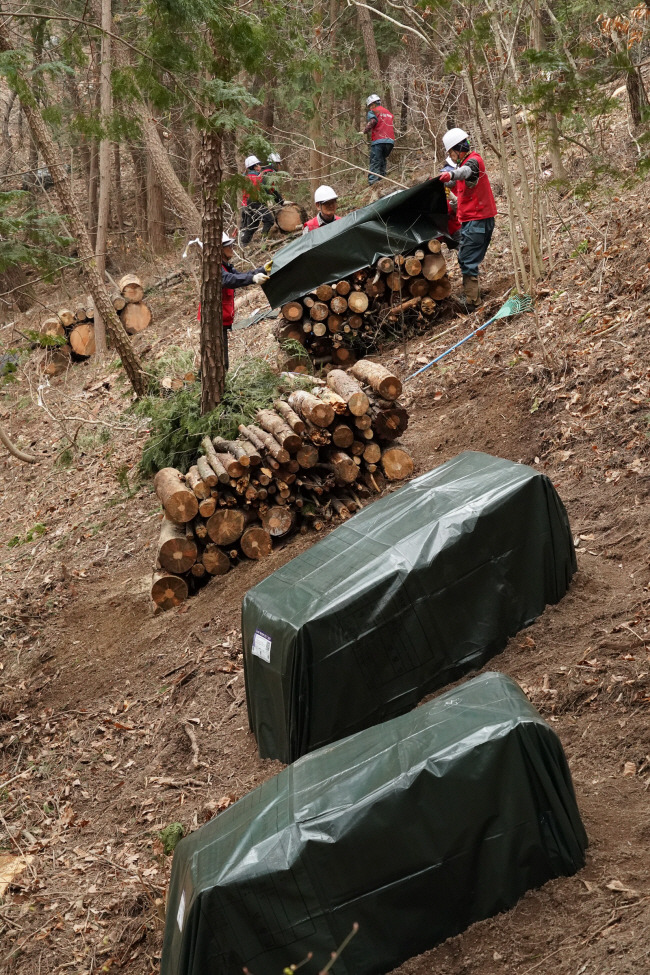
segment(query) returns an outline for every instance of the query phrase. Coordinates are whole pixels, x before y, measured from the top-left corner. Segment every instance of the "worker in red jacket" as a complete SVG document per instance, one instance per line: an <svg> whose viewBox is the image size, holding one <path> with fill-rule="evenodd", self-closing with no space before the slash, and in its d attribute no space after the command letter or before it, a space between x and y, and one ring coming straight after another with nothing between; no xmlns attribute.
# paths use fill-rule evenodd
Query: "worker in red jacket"
<svg viewBox="0 0 650 975"><path fill-rule="evenodd" d="M394 116L388 109L381 105L380 95L372 94L366 99L367 113L367 121L364 130L364 134L371 133L369 168L368 181L370 185L378 181L386 175L386 161L393 149L395 136L394 131Z"/></svg>
<svg viewBox="0 0 650 975"><path fill-rule="evenodd" d="M458 256L459 263L463 278L463 298L467 306L474 308L480 304L479 267L485 256L493 234L497 209L484 162L481 156L470 148L469 135L459 127L447 131L443 137L443 144L455 168L450 171L443 171L438 178L449 187L453 187L457 198L457 214L461 224L461 239Z"/></svg>
<svg viewBox="0 0 650 975"><path fill-rule="evenodd" d="M228 341L228 334L233 325L235 312L234 289L249 286L253 284L260 285L268 281L269 277L263 267L247 272L237 272L231 262L234 255L233 246L236 240L223 232L222 237L222 314L225 362L226 371L229 366ZM197 314L197 321L201 322L201 304L199 304ZM197 243L202 249L204 244L197 238L193 243Z"/></svg>
<svg viewBox="0 0 650 975"><path fill-rule="evenodd" d="M240 243L243 247L249 243L262 223L262 236L267 236L274 223L274 217L266 202L269 195L264 184L264 178L261 161L254 154L245 158L245 175L255 188L260 198L251 199L245 190L242 196L242 202L240 232Z"/></svg>
<svg viewBox="0 0 650 975"><path fill-rule="evenodd" d="M338 198L336 193L332 187L325 185L321 185L316 190L314 196L314 200L317 210L316 215L305 223L303 229L303 235L318 228L332 223L340 218L336 213Z"/></svg>

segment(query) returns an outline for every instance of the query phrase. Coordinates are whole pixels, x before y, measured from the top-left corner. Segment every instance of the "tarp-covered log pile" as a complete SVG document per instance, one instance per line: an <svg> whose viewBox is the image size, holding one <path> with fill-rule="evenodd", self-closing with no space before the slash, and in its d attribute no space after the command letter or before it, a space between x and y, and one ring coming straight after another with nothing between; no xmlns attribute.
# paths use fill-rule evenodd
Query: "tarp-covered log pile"
<svg viewBox="0 0 650 975"><path fill-rule="evenodd" d="M436 180L430 180L408 190L397 192L307 234L275 254L270 279L263 288L272 307L282 307L282 317L277 333L279 340L293 339L307 346L310 356L325 366L348 365L374 345L384 332L398 334L403 320L430 324L436 314L437 304L449 295L451 289L438 239L447 234L447 207L443 185Z"/></svg>
<svg viewBox="0 0 650 975"><path fill-rule="evenodd" d="M215 575L223 575L241 558L261 559L271 553L274 540L284 538L292 531L322 530L328 523L346 521L369 497L381 493L387 482L401 480L413 474L413 463L408 453L393 444L408 425L408 412L399 402L401 381L378 363L361 360L349 374L337 369L328 374L327 383L314 379L311 390L297 389L257 414L253 422L240 425L237 441L203 438L203 453L185 475L170 467L157 473L154 485L165 512L159 542L151 592L154 603L165 610L180 604L195 587Z"/></svg>
<svg viewBox="0 0 650 975"><path fill-rule="evenodd" d="M577 568L572 536L565 508L548 478L527 466L469 451L372 504L310 549L268 576L246 594L242 609L242 634L249 719L261 756L290 762L316 748L409 710L426 694L459 678L503 649L508 639L563 597Z"/></svg>
<svg viewBox="0 0 650 975"><path fill-rule="evenodd" d="M273 975L297 966L313 953L307 972L319 971L357 924L359 929L333 967L341 975L379 975L465 929L471 924L512 907L524 892L557 877L571 875L583 866L587 840L578 810L567 762L558 738L510 678L489 672L401 717L359 733L302 758L181 841L176 849L168 898L161 975L238 975L246 969L258 975ZM338 685L348 679L342 669ZM337 695L327 701L335 708Z"/></svg>
<svg viewBox="0 0 650 975"><path fill-rule="evenodd" d="M377 347L380 339L400 335L403 326L429 328L439 313L439 303L448 298L452 290L440 241L433 239L426 244L426 250L418 248L411 254L380 257L374 267L363 269L332 284L322 284L301 299L284 303L275 333L280 344L291 340L300 342L307 350L311 359L326 370L353 364L357 357ZM299 362L291 362L294 368L300 368Z"/></svg>

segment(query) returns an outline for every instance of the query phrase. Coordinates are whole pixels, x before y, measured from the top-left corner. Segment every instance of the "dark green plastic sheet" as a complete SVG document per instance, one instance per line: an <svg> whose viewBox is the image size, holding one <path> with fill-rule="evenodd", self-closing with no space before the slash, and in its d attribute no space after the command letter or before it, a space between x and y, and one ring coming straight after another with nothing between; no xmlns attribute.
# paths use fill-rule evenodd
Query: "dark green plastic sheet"
<svg viewBox="0 0 650 975"><path fill-rule="evenodd" d="M263 287L272 308L302 296L320 285L336 281L376 262L379 257L408 252L431 238L447 232L447 207L444 186L437 180L429 180L410 189L393 193L330 224L310 232L287 245L274 256L270 279Z"/></svg>
<svg viewBox="0 0 650 975"><path fill-rule="evenodd" d="M512 636L565 594L577 564L566 511L547 477L526 466L469 451L362 510L341 527L247 592L242 607L242 629L249 722L257 740L260 755L289 762L316 748L411 709L426 693L449 684L498 653Z"/></svg>
<svg viewBox="0 0 650 975"><path fill-rule="evenodd" d="M167 908L161 975L241 975L243 965L254 975L276 975L313 952L315 957L300 972L315 975L357 921L360 929L333 968L333 975L371 975L383 973L478 921L510 908L524 892L558 876L570 875L583 866L587 839L577 808L569 771L560 741L509 677L489 672L406 715L305 756L180 842L175 852Z"/></svg>

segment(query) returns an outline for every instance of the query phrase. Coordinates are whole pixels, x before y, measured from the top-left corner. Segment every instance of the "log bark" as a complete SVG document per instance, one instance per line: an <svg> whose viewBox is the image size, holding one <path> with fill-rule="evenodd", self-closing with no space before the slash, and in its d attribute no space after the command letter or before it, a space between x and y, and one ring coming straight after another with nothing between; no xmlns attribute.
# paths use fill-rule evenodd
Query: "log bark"
<svg viewBox="0 0 650 975"><path fill-rule="evenodd" d="M408 413L405 408L389 402L386 406L371 405L370 412L372 419L372 428L376 437L382 440L393 440L400 436L404 433L408 425Z"/></svg>
<svg viewBox="0 0 650 975"><path fill-rule="evenodd" d="M305 423L301 418L290 406L285 400L278 400L273 403L274 408L284 419L296 434L302 434L305 429Z"/></svg>
<svg viewBox="0 0 650 975"><path fill-rule="evenodd" d="M354 364L351 369L352 375L356 378L370 386L384 399L392 401L396 399L401 395L402 389L401 381L382 365L363 358Z"/></svg>
<svg viewBox="0 0 650 975"><path fill-rule="evenodd" d="M211 497L211 485L204 481L200 473L197 465L193 465L188 471L186 475L186 483L191 489L199 501Z"/></svg>
<svg viewBox="0 0 650 975"><path fill-rule="evenodd" d="M179 605L187 599L189 593L187 583L182 577L162 571L158 571L153 574L151 592L151 597L156 606L163 610L169 610Z"/></svg>
<svg viewBox="0 0 650 975"><path fill-rule="evenodd" d="M212 490L219 482L218 476L211 467L206 457L204 455L197 458L196 466L199 474L205 484Z"/></svg>
<svg viewBox="0 0 650 975"><path fill-rule="evenodd" d="M126 274L119 280L118 285L122 296L126 302L142 302L144 295L144 289L138 276L134 274Z"/></svg>
<svg viewBox="0 0 650 975"><path fill-rule="evenodd" d="M231 569L231 564L228 555L224 552L214 543L208 543L205 548L202 554L202 562L207 572L211 575L221 576L226 574Z"/></svg>
<svg viewBox="0 0 650 975"><path fill-rule="evenodd" d="M343 451L336 450L330 450L326 456L328 463L332 468L336 478L337 484L344 485L353 483L356 479L358 474L358 468L353 458Z"/></svg>
<svg viewBox="0 0 650 975"><path fill-rule="evenodd" d="M215 450L209 437L205 436L201 442L201 446L204 451L206 460L218 478L219 483L224 484L228 484L230 480L230 475L221 461Z"/></svg>
<svg viewBox="0 0 650 975"><path fill-rule="evenodd" d="M334 421L334 411L330 405L322 401L307 391L299 390L291 393L289 400L289 404L303 419L308 420L316 426L323 428L328 427Z"/></svg>
<svg viewBox="0 0 650 975"><path fill-rule="evenodd" d="M240 441L231 441L216 437L212 439L213 446L218 454L228 453L237 460L241 468L249 468L251 464L251 456Z"/></svg>
<svg viewBox="0 0 650 975"><path fill-rule="evenodd" d="M145 330L151 322L152 316L150 309L144 302L127 302L126 306L120 313L120 318L128 335L132 335Z"/></svg>
<svg viewBox="0 0 650 975"><path fill-rule="evenodd" d="M180 473L175 468L163 468L154 477L154 489L168 516L175 522L182 523L191 521L198 514L198 501L194 494L182 481Z"/></svg>
<svg viewBox="0 0 650 975"><path fill-rule="evenodd" d="M382 453L381 460L381 465L387 479L391 481L401 480L411 476L414 469L413 461L409 454L399 448L389 448Z"/></svg>
<svg viewBox="0 0 650 975"><path fill-rule="evenodd" d="M228 508L218 510L211 516L207 523L208 536L217 545L227 546L237 541L241 536L245 526L245 517L244 512L237 508Z"/></svg>
<svg viewBox="0 0 650 975"><path fill-rule="evenodd" d="M246 431L245 436L254 436L253 443L260 444L264 451L270 455L279 464L285 464L290 458L289 452L278 442L272 434L254 424L249 424L245 429Z"/></svg>
<svg viewBox="0 0 650 975"><path fill-rule="evenodd" d="M258 560L269 555L272 550L272 539L270 533L261 525L254 524L249 526L243 533L241 537L240 544L242 551L248 558Z"/></svg>
<svg viewBox="0 0 650 975"><path fill-rule="evenodd" d="M228 474L229 479L240 479L244 470L237 458L228 452L216 452L216 457Z"/></svg>
<svg viewBox="0 0 650 975"><path fill-rule="evenodd" d="M188 533L185 525L181 526L165 517L162 523L158 547L158 558L160 565L164 570L178 574L182 574L188 571L196 561L198 552L196 543L190 529Z"/></svg>
<svg viewBox="0 0 650 975"><path fill-rule="evenodd" d="M302 444L302 439L300 435L295 432L282 416L272 410L261 410L256 413L256 419L258 423L264 430L273 435L280 445L291 454L295 454L299 449Z"/></svg>

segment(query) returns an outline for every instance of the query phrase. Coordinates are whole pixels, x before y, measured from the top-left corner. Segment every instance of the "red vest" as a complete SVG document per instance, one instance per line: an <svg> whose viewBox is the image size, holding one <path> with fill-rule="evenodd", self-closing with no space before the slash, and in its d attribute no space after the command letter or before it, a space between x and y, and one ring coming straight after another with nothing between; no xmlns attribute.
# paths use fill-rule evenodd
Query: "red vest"
<svg viewBox="0 0 650 975"><path fill-rule="evenodd" d="M246 177L257 187L262 185L263 175L262 173L245 173ZM242 205L247 206L249 199L248 195L244 190L242 197Z"/></svg>
<svg viewBox="0 0 650 975"><path fill-rule="evenodd" d="M374 106L369 110L374 113L377 118L377 123L372 130L371 141L375 141L381 139L389 139L394 140L395 136L394 131L393 114L385 108L381 106Z"/></svg>
<svg viewBox="0 0 650 975"><path fill-rule="evenodd" d="M318 214L312 218L304 224L304 228L308 231L319 229L319 227L328 225L327 223L319 224L319 216ZM334 220L338 220L342 218L335 214Z"/></svg>
<svg viewBox="0 0 650 975"><path fill-rule="evenodd" d="M224 328L231 328L233 324L235 311L234 289L224 287L222 290L222 315ZM201 304L199 303L197 314L197 320L200 324L201 318ZM224 270L229 270L224 264L222 266Z"/></svg>
<svg viewBox="0 0 650 975"><path fill-rule="evenodd" d="M457 209L458 218L462 224L470 221L496 217L497 213L496 205L482 157L477 153L472 151L459 163L459 167L466 164L469 159L473 159L478 163L479 171L478 183L470 188L464 180L459 180L454 186L453 190L457 197L458 204Z"/></svg>

